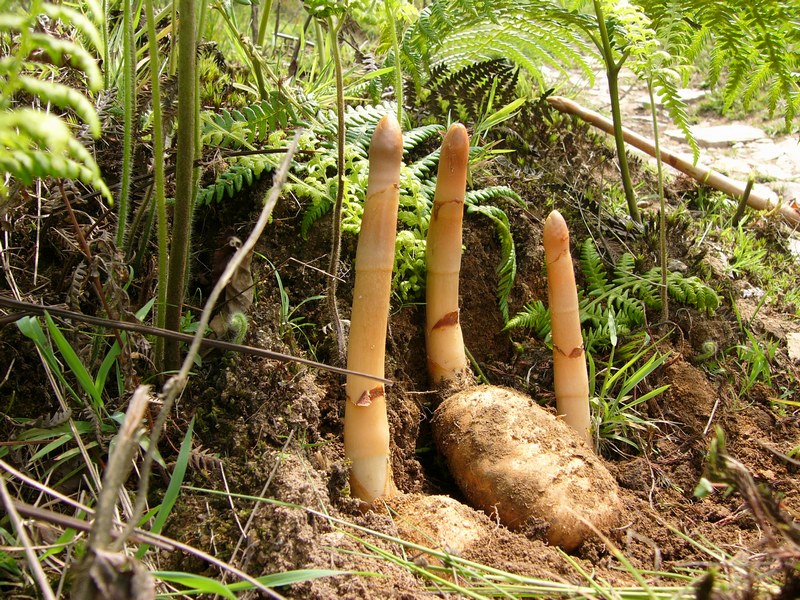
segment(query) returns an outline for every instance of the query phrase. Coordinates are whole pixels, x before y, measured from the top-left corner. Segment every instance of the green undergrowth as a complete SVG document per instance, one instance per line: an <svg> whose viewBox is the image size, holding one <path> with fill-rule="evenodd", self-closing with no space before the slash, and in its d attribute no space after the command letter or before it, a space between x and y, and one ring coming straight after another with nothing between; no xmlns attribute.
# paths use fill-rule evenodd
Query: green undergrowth
<svg viewBox="0 0 800 600"><path fill-rule="evenodd" d="M301 218L300 235L307 240L318 221L330 213L336 193L336 115L331 111L323 111L312 116L302 115L289 104L280 105L277 97L274 102L266 101L238 110L205 114L204 143L241 154L232 156L213 182L201 190L197 200L200 206L226 201L266 173L275 170L281 155L273 152L258 152L255 145L279 148L286 144L285 126L292 124L307 125L300 139L298 156L294 163L285 190L303 202L305 207ZM412 303L421 299L425 278L425 244L435 188L440 141L446 127L438 124L428 124L403 131L404 165L401 171L400 202L393 283L393 292L400 303ZM382 116L396 110L391 102L375 105L359 105L347 108L345 117L346 131L345 166L342 230L345 234L358 235L368 180L368 147L373 129ZM468 191L465 200L467 213L481 215L495 226L502 251L498 259L498 301L504 317L508 316L508 299L516 271L516 257L513 238L507 214L496 202L502 198L524 206L521 197L508 186L493 186ZM495 154L490 147L473 146L470 153L471 162L483 161ZM312 119L316 127L308 126Z"/></svg>
<svg viewBox="0 0 800 600"><path fill-rule="evenodd" d="M592 240L588 237L580 248L580 265L586 287L579 291L579 305L586 352L607 352L612 345L612 321L616 336L623 337L645 326L648 310L654 311L661 308L660 290L661 282L660 267L654 267L641 273L637 270L634 254L626 253L611 267L606 267ZM695 276L686 276L677 272L671 272L666 275L669 297L683 306L687 306L712 314L719 307L720 299L714 290ZM537 337L546 338L550 333L550 311L541 300L528 302L523 309L508 321L507 330L524 328L532 330Z"/></svg>

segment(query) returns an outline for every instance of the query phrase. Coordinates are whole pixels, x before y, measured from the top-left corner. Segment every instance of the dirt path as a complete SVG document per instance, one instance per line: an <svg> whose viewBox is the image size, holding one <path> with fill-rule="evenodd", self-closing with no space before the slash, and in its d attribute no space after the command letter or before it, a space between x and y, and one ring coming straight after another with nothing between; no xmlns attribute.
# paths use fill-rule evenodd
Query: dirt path
<svg viewBox="0 0 800 600"><path fill-rule="evenodd" d="M800 200L800 141L797 135L787 135L783 129L782 118L770 118L767 114L756 112L739 119L725 117L708 108L711 94L701 89L692 88L683 90L693 124L693 130L701 151L699 162L733 178L746 181L751 172L755 177L755 181L785 201ZM626 127L649 138L653 138L652 119L647 88L631 71L623 70L619 81L622 92L621 107ZM593 84L578 76L572 78L571 87L558 92L568 95L577 93L580 101L590 108L609 116L611 112L606 77L599 69ZM660 107L658 117L662 147L684 155L691 161L692 150L665 110Z"/></svg>

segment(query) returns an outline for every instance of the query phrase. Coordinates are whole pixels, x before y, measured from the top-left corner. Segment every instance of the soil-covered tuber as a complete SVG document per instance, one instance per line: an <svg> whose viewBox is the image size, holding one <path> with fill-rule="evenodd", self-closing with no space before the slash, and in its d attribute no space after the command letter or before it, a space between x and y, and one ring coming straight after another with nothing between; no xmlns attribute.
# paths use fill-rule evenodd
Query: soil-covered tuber
<svg viewBox="0 0 800 600"><path fill-rule="evenodd" d="M527 530L543 529L548 543L573 550L592 534L592 527L605 532L619 521L621 506L617 483L593 451L579 439L568 425L537 405L533 400L512 390L491 386L480 386L465 390L447 398L436 411L432 425L437 446L445 458L457 484L471 504L498 518L510 529Z"/></svg>

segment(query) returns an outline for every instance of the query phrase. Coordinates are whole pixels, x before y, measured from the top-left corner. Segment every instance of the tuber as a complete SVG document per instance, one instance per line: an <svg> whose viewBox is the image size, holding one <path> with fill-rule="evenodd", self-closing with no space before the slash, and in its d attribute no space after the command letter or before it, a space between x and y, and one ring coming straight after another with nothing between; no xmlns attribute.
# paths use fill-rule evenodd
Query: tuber
<svg viewBox="0 0 800 600"><path fill-rule="evenodd" d="M621 505L616 483L590 447L588 421L577 420L576 431L565 422L544 410L534 401L508 389L490 386L478 386L465 389L445 399L436 410L432 422L433 436L458 485L470 503L498 519L509 528L530 530L539 526L549 543L572 551L596 529L603 530L613 527L619 517ZM458 278L461 256L461 230L469 144L464 127L455 124L448 132L443 143L436 192L428 238L428 269L426 334L429 374L432 383L463 387L469 377L460 325L458 302ZM571 265L563 257L563 247L550 246L560 253L548 261L548 272L560 286L551 296L551 305L569 295L562 290L571 285L572 294L577 299ZM560 347L577 348L583 360L579 321L576 337L558 337ZM579 385L571 387L560 385L557 389L578 397L583 388ZM550 266L555 261L573 277L571 284L566 274ZM555 241L564 237L565 229L553 229ZM588 392L583 398L588 411ZM585 362L582 375L586 382ZM564 305L570 315L571 305Z"/></svg>
<svg viewBox="0 0 800 600"><path fill-rule="evenodd" d="M377 125L370 144L368 185L355 261L355 277L347 362L347 369L380 377L384 376L385 347L399 199L399 182L403 150L401 129L395 117L388 113ZM348 375L346 381L346 401L344 427L344 445L346 458L351 462L351 491L360 499L370 503L377 498L391 496L396 492L391 473L390 442L384 385L376 380L356 375Z"/></svg>
<svg viewBox="0 0 800 600"><path fill-rule="evenodd" d="M607 530L616 525L621 507L616 482L593 451L577 437L568 425L540 407L531 399L513 390L494 386L479 386L464 390L446 399L435 411L433 430L437 446L444 456L457 484L471 504L498 518L507 528L531 530L540 525L547 542L572 551L592 534L592 528Z"/></svg>

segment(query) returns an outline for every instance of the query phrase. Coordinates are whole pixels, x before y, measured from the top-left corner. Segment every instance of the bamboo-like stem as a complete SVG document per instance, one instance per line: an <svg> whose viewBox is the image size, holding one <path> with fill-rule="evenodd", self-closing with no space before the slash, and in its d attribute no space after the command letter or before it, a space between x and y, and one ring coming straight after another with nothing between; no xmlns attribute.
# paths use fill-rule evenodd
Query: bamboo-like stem
<svg viewBox="0 0 800 600"><path fill-rule="evenodd" d="M627 54L623 54L619 61L615 61L610 38L606 23L606 18L600 0L594 0L594 8L600 35L600 50L606 65L606 70L613 121L613 134L617 151L621 180L625 194L630 216L637 223L641 222L630 172L624 141L619 88L619 74L623 65L627 58Z"/></svg>
<svg viewBox="0 0 800 600"><path fill-rule="evenodd" d="M559 211L553 211L545 221L543 236L548 279L548 292L552 326L554 384L558 414L591 447L592 443L587 366L581 331L577 291L569 242L569 232L565 221Z"/></svg>
<svg viewBox="0 0 800 600"><path fill-rule="evenodd" d="M463 212L470 141L465 126L455 123L449 129L442 144L437 181L426 245L427 278L426 287L426 340L429 378L433 384L462 381L469 373L459 318L459 279L461 260Z"/></svg>
<svg viewBox="0 0 800 600"><path fill-rule="evenodd" d="M659 153L662 161L679 171L706 185L710 186L735 198L742 198L747 185L721 174L706 166L692 163L662 148ZM613 135L613 123L601 114L586 108L567 98L556 96L546 98L553 107L562 112L575 115L595 127ZM747 203L751 208L770 211L777 210L784 219L792 226L800 225L800 211L787 204L778 204L764 194L754 190L749 195ZM625 142L652 156L657 156L654 144L646 138L626 128L622 128Z"/></svg>
<svg viewBox="0 0 800 600"><path fill-rule="evenodd" d="M344 331L339 312L337 295L338 273L340 265L341 243L341 230L345 175L345 149L346 137L344 113L345 109L343 75L340 53L338 47L338 34L342 21L340 20L335 24L332 17L328 19L331 53L333 61L336 87L337 125L337 189L331 223L331 251L328 267L329 276L326 297L331 320L337 340L338 356L338 364L341 365L345 358L346 346Z"/></svg>
<svg viewBox="0 0 800 600"><path fill-rule="evenodd" d="M183 304L190 243L194 184L196 77L196 3L191 0L180 0L179 5L180 20L178 34L179 61L178 78L178 129L175 203L173 217L173 237L170 251L165 320L165 328L179 331ZM181 363L179 346L174 340L167 340L165 347L165 369L177 370Z"/></svg>
<svg viewBox="0 0 800 600"><path fill-rule="evenodd" d="M348 348L347 369L383 376L392 271L394 260L399 191L399 181L403 149L401 129L394 114L386 114L377 125L371 141L369 157L369 179L356 256L356 271ZM394 495L396 490L392 480L388 422L384 385L374 380L348 374L346 385L346 403L344 429L345 456L351 461L351 489L354 495L367 502Z"/></svg>
<svg viewBox="0 0 800 600"><path fill-rule="evenodd" d="M168 230L165 187L165 172L163 124L160 84L160 56L157 42L155 16L153 0L145 0L145 7L149 50L150 54L150 77L153 117L153 151L155 207L157 227L158 253L158 273L157 300L155 310L155 327L164 328L165 320L168 262ZM155 365L163 365L164 353L164 339L158 336L155 343Z"/></svg>

